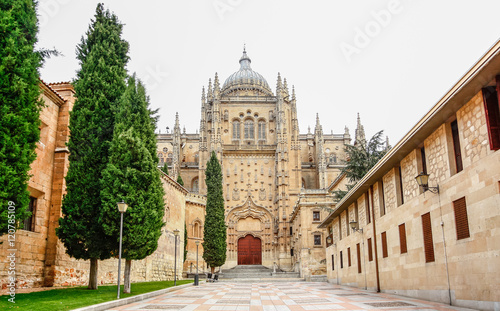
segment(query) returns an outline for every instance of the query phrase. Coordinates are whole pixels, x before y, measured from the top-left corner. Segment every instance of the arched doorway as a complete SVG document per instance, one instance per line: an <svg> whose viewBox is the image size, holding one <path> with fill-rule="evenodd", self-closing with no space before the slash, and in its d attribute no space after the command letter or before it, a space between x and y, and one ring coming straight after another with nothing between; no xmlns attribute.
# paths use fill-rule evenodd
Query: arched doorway
<svg viewBox="0 0 500 311"><path fill-rule="evenodd" d="M262 255L261 240L249 234L244 237L238 240L238 265L262 265Z"/></svg>

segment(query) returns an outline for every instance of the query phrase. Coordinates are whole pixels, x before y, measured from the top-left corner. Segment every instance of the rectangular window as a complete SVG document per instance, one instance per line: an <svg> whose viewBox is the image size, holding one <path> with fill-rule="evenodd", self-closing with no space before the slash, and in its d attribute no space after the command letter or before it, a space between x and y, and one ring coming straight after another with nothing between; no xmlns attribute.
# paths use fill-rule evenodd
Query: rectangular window
<svg viewBox="0 0 500 311"><path fill-rule="evenodd" d="M254 139L254 122L250 120L246 120L244 124L244 138L247 139Z"/></svg>
<svg viewBox="0 0 500 311"><path fill-rule="evenodd" d="M355 220L358 224L359 226L359 214L358 203L356 200L354 203L354 214Z"/></svg>
<svg viewBox="0 0 500 311"><path fill-rule="evenodd" d="M400 165L397 168L397 191L399 196L398 197L398 206L404 204L404 191L403 186L402 169Z"/></svg>
<svg viewBox="0 0 500 311"><path fill-rule="evenodd" d="M265 140L266 138L266 123L262 121L261 120L258 124L258 139L261 140Z"/></svg>
<svg viewBox="0 0 500 311"><path fill-rule="evenodd" d="M460 198L460 199L453 201L454 212L457 237L457 240L469 238L470 236L468 221L467 209L466 204L465 197Z"/></svg>
<svg viewBox="0 0 500 311"><path fill-rule="evenodd" d="M422 221L423 235L424 244L425 258L426 262L435 262L434 253L433 240L430 213L426 213L421 216Z"/></svg>
<svg viewBox="0 0 500 311"><path fill-rule="evenodd" d="M406 234L405 225L404 223L400 225L399 226L400 247L400 250L401 254L406 253L407 253L407 247Z"/></svg>
<svg viewBox="0 0 500 311"><path fill-rule="evenodd" d="M294 254L294 249L292 248L291 247L290 252L290 253L293 258Z"/></svg>
<svg viewBox="0 0 500 311"><path fill-rule="evenodd" d="M372 244L372 239L370 238L367 239L368 249L368 259L370 262L373 261Z"/></svg>
<svg viewBox="0 0 500 311"><path fill-rule="evenodd" d="M346 221L346 235L349 236L350 234L349 218L349 208L348 210L347 208L345 217Z"/></svg>
<svg viewBox="0 0 500 311"><path fill-rule="evenodd" d="M369 200L369 193L368 190L365 194L365 206L366 214L367 224L371 223L371 216Z"/></svg>
<svg viewBox="0 0 500 311"><path fill-rule="evenodd" d="M351 264L351 256L350 247L348 248L347 249L348 265L350 268Z"/></svg>
<svg viewBox="0 0 500 311"><path fill-rule="evenodd" d="M427 167L426 163L425 148L423 147L420 148L421 158L422 172L425 174L427 174Z"/></svg>
<svg viewBox="0 0 500 311"><path fill-rule="evenodd" d="M382 232L381 234L382 248L383 258L384 258L388 257L388 252L387 241L386 232Z"/></svg>
<svg viewBox="0 0 500 311"><path fill-rule="evenodd" d="M483 88L483 100L486 116L487 125L490 145L490 150L496 150L500 149L500 110L499 106L498 93L500 85L500 76L497 76L497 87L489 87Z"/></svg>
<svg viewBox="0 0 500 311"><path fill-rule="evenodd" d="M321 235L314 235L314 245L317 246L321 245Z"/></svg>
<svg viewBox="0 0 500 311"><path fill-rule="evenodd" d="M334 266L335 268L334 261L334 256L332 253L331 258L331 260L332 270L336 270L335 269Z"/></svg>
<svg viewBox="0 0 500 311"><path fill-rule="evenodd" d="M458 127L457 120L451 122L451 129L453 142L454 154L456 169L457 173L462 171L463 167L461 155L461 149L460 144Z"/></svg>
<svg viewBox="0 0 500 311"><path fill-rule="evenodd" d="M342 233L341 216L341 215L338 216L338 220L339 236L339 240L342 240L343 237Z"/></svg>
<svg viewBox="0 0 500 311"><path fill-rule="evenodd" d="M380 216L384 216L386 214L385 203L384 191L384 187L383 178L379 183L379 198L380 212Z"/></svg>
<svg viewBox="0 0 500 311"><path fill-rule="evenodd" d="M361 273L362 272L361 265L361 258L360 249L360 245L358 242L356 246L357 254L357 261L358 269L358 273Z"/></svg>
<svg viewBox="0 0 500 311"><path fill-rule="evenodd" d="M30 196L30 200L28 208L28 211L31 212L31 216L27 218L23 221L23 230L25 230L34 232L35 230L35 220L37 203L37 199L33 197Z"/></svg>
<svg viewBox="0 0 500 311"><path fill-rule="evenodd" d="M239 140L240 138L240 122L238 121L233 121L233 140Z"/></svg>
<svg viewBox="0 0 500 311"><path fill-rule="evenodd" d="M290 226L290 236L294 235L293 234L293 227Z"/></svg>
<svg viewBox="0 0 500 311"><path fill-rule="evenodd" d="M313 221L320 221L320 212L318 211L313 211Z"/></svg>
<svg viewBox="0 0 500 311"><path fill-rule="evenodd" d="M343 268L343 258L342 251L340 251L340 268Z"/></svg>

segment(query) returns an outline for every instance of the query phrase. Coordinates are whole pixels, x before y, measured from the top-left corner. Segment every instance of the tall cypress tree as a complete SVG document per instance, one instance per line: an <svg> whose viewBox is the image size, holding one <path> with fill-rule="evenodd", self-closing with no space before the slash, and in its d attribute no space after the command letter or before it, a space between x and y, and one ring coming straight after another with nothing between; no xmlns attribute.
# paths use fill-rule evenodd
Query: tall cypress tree
<svg viewBox="0 0 500 311"><path fill-rule="evenodd" d="M102 208L100 212L100 220L108 237L114 241L115 249L114 253L117 254L119 242L120 214L117 209L117 202L123 200L128 204L129 208L124 216L123 239L123 256L126 260L124 289L124 293L130 293L130 273L132 260L140 260L150 255L157 249L158 241L162 232L164 212L164 192L160 178L160 172L157 168L155 122L151 111L147 108L149 104L143 86L140 81L136 83L135 77L131 77L128 82L128 87L122 99L117 116L117 121L111 146L109 163L103 173L101 187Z"/></svg>
<svg viewBox="0 0 500 311"><path fill-rule="evenodd" d="M39 125L39 114L43 104L39 97L39 74L38 70L41 64L40 54L34 50L34 46L37 41L37 29L36 2L29 0L2 0L0 4L0 186L0 235L7 233L9 226L23 225L23 219L29 217L30 213L27 209L29 202L29 193L27 188L30 166L36 157L35 148L40 136ZM15 219L9 215L8 205L14 211Z"/></svg>
<svg viewBox="0 0 500 311"><path fill-rule="evenodd" d="M110 144L113 137L115 118L114 112L125 89L126 72L125 67L128 61L128 43L121 39L123 25L119 21L117 16L104 9L102 4L98 4L95 16L77 48L77 55L80 65L74 85L77 98L70 116L70 139L68 145L70 153L69 159L70 165L66 178L67 192L63 200L62 211L63 216L59 221L58 236L64 244L69 255L77 259L90 260L89 289L97 289L97 261L110 258L115 247L115 241L104 234L103 227L99 220L100 209L102 205L100 192L101 176L108 162Z"/></svg>
<svg viewBox="0 0 500 311"><path fill-rule="evenodd" d="M203 254L203 258L210 266L213 274L216 267L221 266L226 262L227 234L224 213L224 204L222 180L222 173L220 164L216 156L215 152L212 152L210 159L207 163L206 170L207 199L204 231Z"/></svg>

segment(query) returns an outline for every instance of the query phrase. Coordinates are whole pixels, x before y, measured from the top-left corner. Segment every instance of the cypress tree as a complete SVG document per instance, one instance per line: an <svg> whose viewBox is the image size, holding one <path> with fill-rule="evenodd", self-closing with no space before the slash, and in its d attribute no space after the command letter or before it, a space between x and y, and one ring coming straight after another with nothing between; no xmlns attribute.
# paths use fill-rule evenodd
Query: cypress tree
<svg viewBox="0 0 500 311"><path fill-rule="evenodd" d="M131 77L128 82L128 86L120 105L112 143L110 151L110 158L107 166L103 173L101 196L102 200L102 206L100 217L106 235L114 241L114 254L118 254L120 219L120 214L117 209L117 202L123 200L130 206L124 216L122 256L126 259L125 272L124 293L130 293L130 273L132 260L140 260L152 254L158 248L158 240L162 233L164 210L164 192L160 178L160 173L157 167L155 125L155 120L152 116L152 112L147 108L149 104L143 86L140 81L136 83L135 77Z"/></svg>
<svg viewBox="0 0 500 311"><path fill-rule="evenodd" d="M179 174L177 178L177 183L181 185L182 186L184 186L184 183L182 178Z"/></svg>
<svg viewBox="0 0 500 311"><path fill-rule="evenodd" d="M204 231L203 254L203 258L207 264L211 267L211 272L214 273L215 267L221 266L226 262L227 234L224 213L224 204L222 180L222 173L220 164L216 156L215 152L212 152L210 159L207 163L206 170L207 199Z"/></svg>
<svg viewBox="0 0 500 311"><path fill-rule="evenodd" d="M163 167L160 169L167 175L169 175L168 166L169 165L165 162Z"/></svg>
<svg viewBox="0 0 500 311"><path fill-rule="evenodd" d="M10 226L22 226L24 219L31 215L27 209L29 202L29 193L27 189L30 166L36 157L35 149L40 135L39 124L40 126L39 114L43 104L39 97L40 93L39 84L39 74L38 70L41 64L40 54L34 50L37 39L37 29L36 2L28 0L2 0L0 4L0 185L0 235L7 233Z"/></svg>
<svg viewBox="0 0 500 311"><path fill-rule="evenodd" d="M71 134L68 146L70 153L69 160L70 164L66 178L67 192L63 200L62 213L56 233L65 246L68 254L77 259L90 260L89 289L97 289L97 261L110 258L116 246L114 240L105 235L99 216L102 204L100 190L102 172L108 163L110 143L113 137L115 118L114 112L125 89L126 72L125 67L128 61L128 43L121 39L123 25L119 21L117 16L104 9L102 4L98 4L95 16L77 48L77 55L80 65L74 84L76 99L70 118L70 127Z"/></svg>

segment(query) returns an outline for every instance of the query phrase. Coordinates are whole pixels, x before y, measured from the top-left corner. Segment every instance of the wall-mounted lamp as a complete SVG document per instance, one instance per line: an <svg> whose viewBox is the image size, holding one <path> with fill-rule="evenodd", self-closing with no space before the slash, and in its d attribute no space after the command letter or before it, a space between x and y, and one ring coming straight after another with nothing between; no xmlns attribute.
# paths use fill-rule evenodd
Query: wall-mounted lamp
<svg viewBox="0 0 500 311"><path fill-rule="evenodd" d="M435 187L429 187L428 184L429 179L429 175L422 172L420 174L415 177L416 181L419 186L423 188L424 192L428 190L434 193L439 193L439 185L438 185Z"/></svg>
<svg viewBox="0 0 500 311"><path fill-rule="evenodd" d="M359 226L357 221L352 221L349 223L352 230L355 231L363 232L363 229L359 229Z"/></svg>
<svg viewBox="0 0 500 311"><path fill-rule="evenodd" d="M326 239L326 240L328 244L332 244L332 240L333 240L331 236L328 236Z"/></svg>

